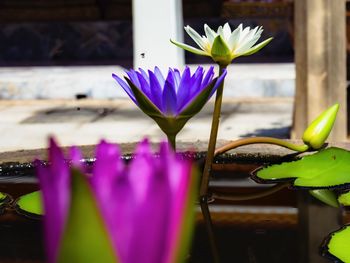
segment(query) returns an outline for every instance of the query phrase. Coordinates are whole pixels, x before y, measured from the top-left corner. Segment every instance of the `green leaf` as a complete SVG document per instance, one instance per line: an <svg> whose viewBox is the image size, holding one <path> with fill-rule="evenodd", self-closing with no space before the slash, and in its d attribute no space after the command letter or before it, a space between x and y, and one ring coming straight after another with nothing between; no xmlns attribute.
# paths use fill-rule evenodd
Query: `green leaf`
<svg viewBox="0 0 350 263"><path fill-rule="evenodd" d="M170 42L183 49L190 52L198 55L209 56L211 55L206 52L202 50L198 49L186 44L175 41L171 39L170 38Z"/></svg>
<svg viewBox="0 0 350 263"><path fill-rule="evenodd" d="M221 65L226 66L231 63L232 59L232 53L230 49L227 45L224 39L219 35L214 39L214 40L211 51L211 55L214 61L219 63Z"/></svg>
<svg viewBox="0 0 350 263"><path fill-rule="evenodd" d="M246 56L251 55L257 52L267 45L267 44L271 42L273 38L271 38L273 37L269 38L262 42L254 46L246 52L240 56Z"/></svg>
<svg viewBox="0 0 350 263"><path fill-rule="evenodd" d="M341 205L346 206L350 206L350 190L349 192L343 193L338 196L338 201Z"/></svg>
<svg viewBox="0 0 350 263"><path fill-rule="evenodd" d="M298 187L321 188L335 188L344 187L345 184L350 184L350 152L346 150L334 147L332 147L318 152L312 155L306 156L301 159L296 161L283 163L279 165L273 165L258 171L256 175L260 180L270 181L295 180L293 185Z"/></svg>
<svg viewBox="0 0 350 263"><path fill-rule="evenodd" d="M317 189L315 190L310 190L309 193L314 197L324 203L330 206L338 208L339 206L339 202L338 204L337 198L334 192L328 189Z"/></svg>
<svg viewBox="0 0 350 263"><path fill-rule="evenodd" d="M349 247L350 241L350 226L346 226L341 229L337 231L330 234L329 237L328 241L326 245L326 249L328 253L337 258L343 262L350 262L350 251Z"/></svg>
<svg viewBox="0 0 350 263"><path fill-rule="evenodd" d="M19 198L16 203L19 208L24 211L29 213L39 215L43 215L43 211L42 200L41 191L36 191L22 196L20 197Z"/></svg>
<svg viewBox="0 0 350 263"><path fill-rule="evenodd" d="M76 170L72 170L72 182L71 201L68 218L59 251L58 262L73 262L77 263L96 262L113 263L117 262L106 228L102 219L92 192L85 176Z"/></svg>

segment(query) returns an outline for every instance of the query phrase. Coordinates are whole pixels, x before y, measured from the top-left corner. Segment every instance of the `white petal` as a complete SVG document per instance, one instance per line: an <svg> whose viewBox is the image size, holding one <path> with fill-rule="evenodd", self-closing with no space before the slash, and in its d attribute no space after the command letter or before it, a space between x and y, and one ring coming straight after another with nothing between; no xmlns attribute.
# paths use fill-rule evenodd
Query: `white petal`
<svg viewBox="0 0 350 263"><path fill-rule="evenodd" d="M212 46L214 40L217 35L217 33L213 30L206 24L205 23L204 27L205 32L208 42L209 40L210 46Z"/></svg>
<svg viewBox="0 0 350 263"><path fill-rule="evenodd" d="M232 33L227 42L228 46L231 50L232 51L236 48L240 35L242 31L242 24L240 24L239 27L236 28Z"/></svg>
<svg viewBox="0 0 350 263"><path fill-rule="evenodd" d="M247 28L244 28L240 35L238 42L240 43L240 42L244 40L247 35L248 35L250 31L250 27L245 27Z"/></svg>
<svg viewBox="0 0 350 263"><path fill-rule="evenodd" d="M221 37L225 37L223 35L223 30L222 26L219 26L217 32L217 34L223 36Z"/></svg>
<svg viewBox="0 0 350 263"><path fill-rule="evenodd" d="M230 27L228 23L225 23L224 27L223 28L223 32L225 41L228 42L228 38L229 39L231 35L231 31L232 32Z"/></svg>
<svg viewBox="0 0 350 263"><path fill-rule="evenodd" d="M185 29L188 34L195 42L201 49L205 49L205 43L203 41L202 37L193 29L189 26L186 26Z"/></svg>

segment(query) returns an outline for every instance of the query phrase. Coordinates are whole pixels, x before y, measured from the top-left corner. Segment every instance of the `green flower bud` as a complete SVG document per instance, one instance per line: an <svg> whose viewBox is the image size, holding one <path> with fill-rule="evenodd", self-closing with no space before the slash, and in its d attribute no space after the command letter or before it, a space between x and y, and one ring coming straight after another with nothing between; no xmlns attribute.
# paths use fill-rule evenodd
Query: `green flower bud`
<svg viewBox="0 0 350 263"><path fill-rule="evenodd" d="M321 148L328 137L331 131L334 124L339 107L338 103L329 108L321 114L308 126L303 135L302 140L313 149L317 149Z"/></svg>
<svg viewBox="0 0 350 263"><path fill-rule="evenodd" d="M211 57L212 57L214 61L223 66L226 66L231 63L232 59L231 54L231 52L229 48L222 37L219 34L214 40L211 51Z"/></svg>

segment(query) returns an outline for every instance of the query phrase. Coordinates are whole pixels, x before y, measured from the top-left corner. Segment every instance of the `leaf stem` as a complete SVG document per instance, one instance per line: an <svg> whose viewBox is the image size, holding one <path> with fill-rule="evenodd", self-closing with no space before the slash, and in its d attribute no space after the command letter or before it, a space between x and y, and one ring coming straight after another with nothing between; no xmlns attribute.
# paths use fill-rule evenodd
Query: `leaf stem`
<svg viewBox="0 0 350 263"><path fill-rule="evenodd" d="M244 201L261 198L270 195L287 187L290 186L290 183L281 183L276 185L260 191L258 191L251 193L244 193L236 194L228 193L230 194L220 193L212 193L211 197L215 199L231 201Z"/></svg>
<svg viewBox="0 0 350 263"><path fill-rule="evenodd" d="M251 144L271 144L276 145L287 148L294 151L301 152L307 151L309 148L309 146L305 144L299 145L294 144L285 140L269 137L253 137L249 138L245 138L233 141L219 148L215 151L214 156L221 154L238 147Z"/></svg>
<svg viewBox="0 0 350 263"><path fill-rule="evenodd" d="M209 183L209 179L213 161L216 144L219 124L220 120L222 100L223 95L224 79L216 91L216 96L213 115L210 135L207 153L205 164L202 177L200 188L200 197L206 196L208 191ZM227 66L220 65L219 69L220 75L223 73Z"/></svg>

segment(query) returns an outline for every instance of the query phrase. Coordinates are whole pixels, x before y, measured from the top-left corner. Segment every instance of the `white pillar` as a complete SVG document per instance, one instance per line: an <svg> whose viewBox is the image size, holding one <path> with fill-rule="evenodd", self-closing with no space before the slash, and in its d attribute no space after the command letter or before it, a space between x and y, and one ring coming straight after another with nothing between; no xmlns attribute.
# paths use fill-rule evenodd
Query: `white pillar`
<svg viewBox="0 0 350 263"><path fill-rule="evenodd" d="M182 4L182 0L133 0L133 22L134 68L140 67L146 69L152 69L155 65L165 70L169 67L175 67L182 68L184 64L184 51L171 43L170 42L170 38L178 41L183 42L183 25Z"/></svg>

